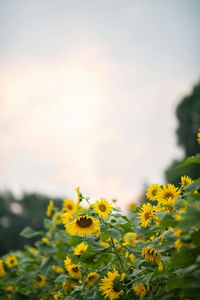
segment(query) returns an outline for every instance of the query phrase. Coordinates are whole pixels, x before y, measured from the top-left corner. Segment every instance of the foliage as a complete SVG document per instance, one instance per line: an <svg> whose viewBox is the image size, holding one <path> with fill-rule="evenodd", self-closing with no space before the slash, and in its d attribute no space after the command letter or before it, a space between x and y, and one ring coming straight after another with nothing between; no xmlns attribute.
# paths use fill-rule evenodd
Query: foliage
<svg viewBox="0 0 200 300"><path fill-rule="evenodd" d="M16 250L22 249L27 242L25 238L19 235L22 230L26 225L32 228L37 231L42 230L43 224L43 219L48 201L52 199L58 203L58 205L61 205L61 199L55 198L50 198L41 194L35 193L30 193L24 192L21 196L17 198L14 194L8 191L2 191L0 194L0 236L1 236L0 243L0 256L6 253L10 250ZM34 245L34 241L37 239L33 237L29 241L29 245Z"/></svg>
<svg viewBox="0 0 200 300"><path fill-rule="evenodd" d="M192 182L184 176L178 189L172 185L152 186L147 191L149 202L130 210L127 217L118 209L111 207L111 203L103 198L93 204L77 190L77 201L67 200L61 209L51 202L47 210L48 217L44 219L44 230L36 231L29 227L23 230L21 235L27 238L38 237L34 248L27 246L24 251L14 251L3 256L0 261L0 298L5 299L13 299L17 300L28 299L63 299L67 300L78 299L138 299L142 298L151 300L186 299L199 299L200 287L200 179ZM156 205L151 205L152 194ZM81 203L87 203L87 207L83 207Z"/></svg>
<svg viewBox="0 0 200 300"><path fill-rule="evenodd" d="M182 148L184 152L183 160L187 157L196 155L199 151L199 146L196 137L197 132L200 127L200 82L194 86L192 92L188 95L183 98L180 103L177 107L176 111L176 115L178 120L178 128L176 132L177 136L178 143ZM194 164L186 165L182 171L177 167L182 161L182 160L174 160L165 172L166 181L178 185L180 177L183 173L195 179L200 178L200 170L199 165Z"/></svg>

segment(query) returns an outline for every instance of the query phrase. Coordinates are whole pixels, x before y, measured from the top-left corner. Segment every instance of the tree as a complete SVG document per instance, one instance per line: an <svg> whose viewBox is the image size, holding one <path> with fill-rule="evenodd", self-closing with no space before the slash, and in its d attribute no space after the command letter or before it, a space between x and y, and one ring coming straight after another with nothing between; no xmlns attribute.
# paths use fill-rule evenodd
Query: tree
<svg viewBox="0 0 200 300"><path fill-rule="evenodd" d="M183 174L191 177L196 180L200 175L200 169L199 165L194 164L187 167L181 168L176 168L185 158L189 156L193 156L200 152L200 147L198 143L196 138L198 130L200 127L200 82L194 86L191 93L183 98L180 103L177 107L176 111L176 115L178 120L178 128L176 131L178 142L178 144L182 147L184 151L184 155L183 159L179 160L177 159L172 162L165 172L166 181L172 183L176 185L180 182L180 178Z"/></svg>

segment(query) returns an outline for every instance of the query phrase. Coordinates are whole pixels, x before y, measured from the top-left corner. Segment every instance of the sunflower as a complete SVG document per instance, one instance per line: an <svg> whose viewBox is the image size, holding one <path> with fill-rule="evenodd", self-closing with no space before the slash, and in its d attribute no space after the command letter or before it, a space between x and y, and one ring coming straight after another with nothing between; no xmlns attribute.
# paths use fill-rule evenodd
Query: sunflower
<svg viewBox="0 0 200 300"><path fill-rule="evenodd" d="M200 127L199 130L197 134L197 141L200 145Z"/></svg>
<svg viewBox="0 0 200 300"><path fill-rule="evenodd" d="M137 295L141 298L142 298L146 295L147 291L146 286L145 288L144 284L139 284L135 286L134 285L133 289L136 295Z"/></svg>
<svg viewBox="0 0 200 300"><path fill-rule="evenodd" d="M120 274L114 268L113 270L108 272L107 275L101 281L99 289L103 295L111 300L118 299L123 293L123 277L125 276L120 276Z"/></svg>
<svg viewBox="0 0 200 300"><path fill-rule="evenodd" d="M96 280L98 280L100 276L99 274L95 272L92 272L88 274L86 278L86 280L88 284L88 286L92 286Z"/></svg>
<svg viewBox="0 0 200 300"><path fill-rule="evenodd" d="M193 180L188 176L182 176L181 179L181 185L182 189L185 189L185 187L193 182Z"/></svg>
<svg viewBox="0 0 200 300"><path fill-rule="evenodd" d="M136 233L134 232L127 232L124 236L124 241L125 241L123 245L131 245L135 244L136 238Z"/></svg>
<svg viewBox="0 0 200 300"><path fill-rule="evenodd" d="M60 212L55 212L52 217L52 220L58 224L61 224L62 222L62 213Z"/></svg>
<svg viewBox="0 0 200 300"><path fill-rule="evenodd" d="M74 264L70 264L69 266L68 264L67 270L70 276L74 278L79 278L81 274L80 267L79 265Z"/></svg>
<svg viewBox="0 0 200 300"><path fill-rule="evenodd" d="M50 200L46 211L46 215L49 216L51 215L53 207L54 207L54 202L51 200Z"/></svg>
<svg viewBox="0 0 200 300"><path fill-rule="evenodd" d="M75 200L69 199L65 199L63 202L63 210L71 213L72 214L76 213L77 209L77 204L73 201Z"/></svg>
<svg viewBox="0 0 200 300"><path fill-rule="evenodd" d="M179 251L180 249L183 245L180 239L176 240L174 244L176 249Z"/></svg>
<svg viewBox="0 0 200 300"><path fill-rule="evenodd" d="M161 189L159 191L157 195L158 202L161 204L168 205L173 205L175 201L179 196L181 191L172 184L167 184L169 185L163 185Z"/></svg>
<svg viewBox="0 0 200 300"><path fill-rule="evenodd" d="M73 215L72 214L68 212L64 212L64 214L63 212L61 216L62 222L63 224L67 224L68 223L73 219Z"/></svg>
<svg viewBox="0 0 200 300"><path fill-rule="evenodd" d="M160 255L154 247L146 246L148 247L145 247L142 251L142 256L143 256L145 261L152 262L154 262L158 264L161 262L160 257Z"/></svg>
<svg viewBox="0 0 200 300"><path fill-rule="evenodd" d="M83 236L90 235L100 230L99 224L99 220L98 220L93 217L86 215L83 215L79 216L69 223L65 224L65 227L67 231L70 235L78 235Z"/></svg>
<svg viewBox="0 0 200 300"><path fill-rule="evenodd" d="M80 255L84 253L84 251L85 253L88 247L88 244L87 244L83 242L79 244L75 247L74 252L75 255Z"/></svg>
<svg viewBox="0 0 200 300"><path fill-rule="evenodd" d="M77 285L77 282L69 281L65 281L62 283L62 287L64 291L66 291L73 288Z"/></svg>
<svg viewBox="0 0 200 300"><path fill-rule="evenodd" d="M44 243L48 243L49 242L49 238L48 237L44 237L41 239Z"/></svg>
<svg viewBox="0 0 200 300"><path fill-rule="evenodd" d="M129 211L130 210L134 210L136 208L136 204L134 203L129 203L128 206Z"/></svg>
<svg viewBox="0 0 200 300"><path fill-rule="evenodd" d="M65 272L65 271L62 267L54 265L51 265L51 267L56 273L61 274Z"/></svg>
<svg viewBox="0 0 200 300"><path fill-rule="evenodd" d="M140 221L142 227L147 227L150 221L151 221L155 214L154 209L154 208L150 203L147 203L143 204L139 213L138 214L139 216L137 217L141 220Z"/></svg>
<svg viewBox="0 0 200 300"><path fill-rule="evenodd" d="M146 196L147 198L152 201L156 201L157 200L157 196L159 189L160 191L160 186L157 184L153 184L147 189Z"/></svg>
<svg viewBox="0 0 200 300"><path fill-rule="evenodd" d="M98 213L99 216L106 218L109 216L112 211L112 204L110 203L109 202L106 198L100 198L100 200L97 200L93 205L94 210Z"/></svg>
<svg viewBox="0 0 200 300"><path fill-rule="evenodd" d="M53 299L56 300L64 299L64 294L62 292L58 292L58 293L53 295Z"/></svg>
<svg viewBox="0 0 200 300"><path fill-rule="evenodd" d="M39 273L38 272L36 279L32 279L32 282L35 287L42 287L46 284L46 280L45 276Z"/></svg>
<svg viewBox="0 0 200 300"><path fill-rule="evenodd" d="M14 255L7 257L5 261L5 262L9 269L10 268L15 267L18 263L18 261L16 257L17 256L12 256Z"/></svg>
<svg viewBox="0 0 200 300"><path fill-rule="evenodd" d="M72 263L71 259L67 256L66 257L65 261L64 259L64 264L67 271L68 268Z"/></svg>
<svg viewBox="0 0 200 300"><path fill-rule="evenodd" d="M77 194L77 199L79 204L80 203L82 199L82 195L80 191L80 189L78 186L75 190Z"/></svg>
<svg viewBox="0 0 200 300"><path fill-rule="evenodd" d="M3 277L6 273L5 268L4 270L3 260L0 259L0 277Z"/></svg>

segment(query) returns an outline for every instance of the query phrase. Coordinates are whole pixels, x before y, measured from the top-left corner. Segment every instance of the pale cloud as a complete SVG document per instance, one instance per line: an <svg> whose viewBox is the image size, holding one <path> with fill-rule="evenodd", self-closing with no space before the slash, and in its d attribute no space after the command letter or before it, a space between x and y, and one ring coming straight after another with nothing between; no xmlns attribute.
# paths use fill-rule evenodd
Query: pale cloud
<svg viewBox="0 0 200 300"><path fill-rule="evenodd" d="M181 157L182 153L176 146L175 130L177 125L174 110L181 97L190 91L191 86L198 80L199 72L198 61L199 45L195 36L196 18L186 2L167 2L164 10L159 1L150 4L146 1L106 1L106 8L102 1L93 3L80 1L78 6L66 1L59 1L59 9L55 11L55 1L48 1L48 13L44 16L41 12L46 10L46 1L25 2L21 1L11 7L8 3L4 4L6 17L2 28L4 44L0 61L0 78L3 87L0 108L1 121L0 126L1 141L0 158L1 167L0 188L10 188L17 192L24 190L38 190L54 195L74 195L74 189L78 184L83 191L94 199L101 196L120 199L122 207L125 202L137 199L145 183L163 182L163 170L175 156ZM184 35L186 29L189 34ZM37 15L37 24L34 22Z"/></svg>

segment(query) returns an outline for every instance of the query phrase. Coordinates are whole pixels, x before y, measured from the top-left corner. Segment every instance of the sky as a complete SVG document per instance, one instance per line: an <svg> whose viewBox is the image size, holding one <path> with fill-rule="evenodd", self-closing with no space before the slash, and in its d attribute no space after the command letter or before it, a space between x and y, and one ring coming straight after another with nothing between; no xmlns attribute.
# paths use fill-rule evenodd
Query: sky
<svg viewBox="0 0 200 300"><path fill-rule="evenodd" d="M37 0L33 1L21 0L0 0L0 84L1 88L0 107L0 189L10 189L18 194L25 190L42 192L52 196L73 197L75 187L79 186L84 194L95 200L100 197L115 198L119 199L121 206L128 202L136 201L141 193L145 184L164 183L164 170L174 158L181 158L182 150L178 148L175 133L177 126L175 111L176 106L184 95L190 93L192 87L200 78L200 41L199 37L200 15L200 1L196 0L131 0L83 0Z"/></svg>

